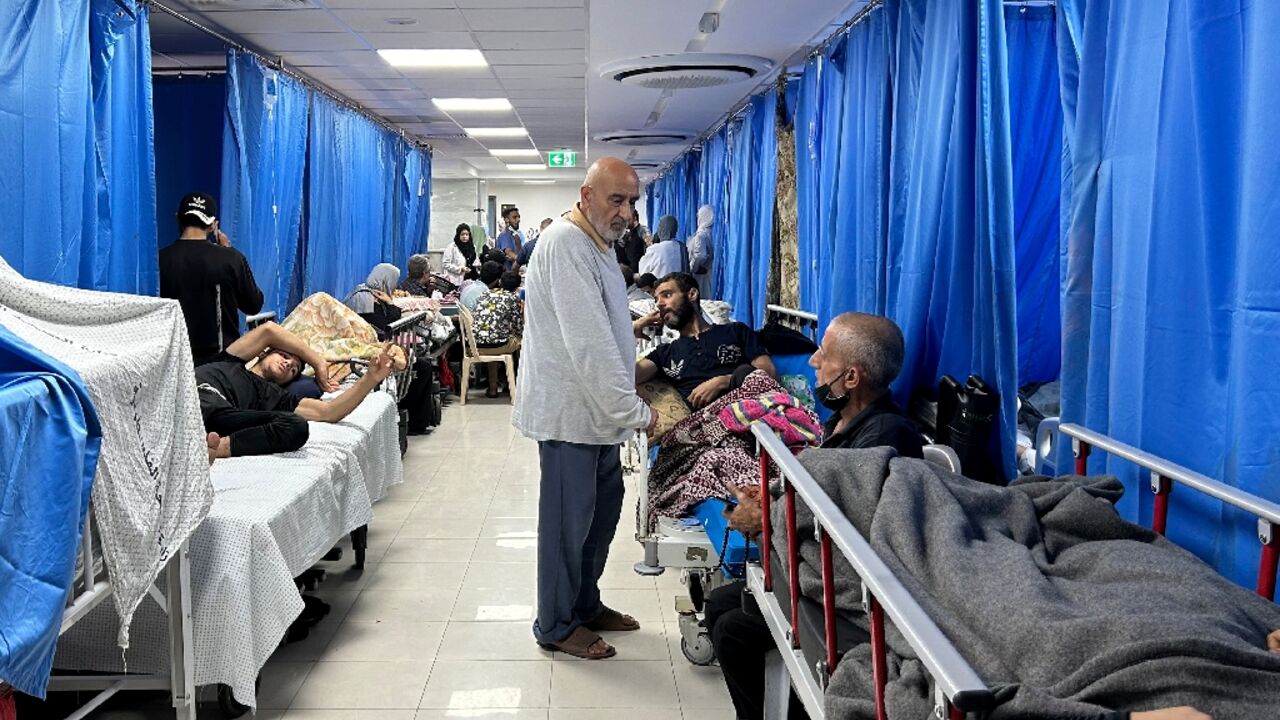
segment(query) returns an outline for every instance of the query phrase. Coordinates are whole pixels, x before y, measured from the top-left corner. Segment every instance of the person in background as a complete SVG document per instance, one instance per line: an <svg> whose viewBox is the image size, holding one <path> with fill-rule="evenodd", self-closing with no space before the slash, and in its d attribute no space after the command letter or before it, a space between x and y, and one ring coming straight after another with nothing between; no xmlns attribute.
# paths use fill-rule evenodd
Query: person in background
<svg viewBox="0 0 1280 720"><path fill-rule="evenodd" d="M676 217L667 214L661 218L658 224L655 241L642 258L638 270L642 273L650 273L659 278L664 278L672 274L687 271L688 262L684 244L675 239L678 228Z"/></svg>
<svg viewBox="0 0 1280 720"><path fill-rule="evenodd" d="M376 330L380 340L388 340L391 334L390 325L401 318L403 312L393 302L392 295L399 280L400 272L397 267L388 263L381 263L374 267L364 283L359 284L344 300L344 304L358 314Z"/></svg>
<svg viewBox="0 0 1280 720"><path fill-rule="evenodd" d="M516 354L520 348L524 324L523 305L516 293L522 279L517 272L504 272L497 286L482 294L478 300L474 312L474 324L477 346L481 355L499 355ZM488 375L487 397L497 397L499 393L498 363L486 363Z"/></svg>
<svg viewBox="0 0 1280 720"><path fill-rule="evenodd" d="M442 259L442 267L446 279L456 287L460 287L465 280L477 278L477 252L473 243L470 227L464 223L456 226L453 242L444 252Z"/></svg>
<svg viewBox="0 0 1280 720"><path fill-rule="evenodd" d="M407 269L407 278L400 284L400 289L411 296L420 297L431 297L432 287L430 276L430 262L428 256L421 254L414 254L409 259Z"/></svg>
<svg viewBox="0 0 1280 720"><path fill-rule="evenodd" d="M495 245L496 249L505 256L505 264L504 271L512 269L525 243L524 234L519 230L521 218L518 208L513 206L505 209L502 214L505 226L504 230L498 235Z"/></svg>
<svg viewBox="0 0 1280 720"><path fill-rule="evenodd" d="M541 234L554 221L550 218L545 218L541 223L537 235L526 243L518 255L514 268L518 272L522 269L527 267L530 261L535 247Z"/></svg>
<svg viewBox="0 0 1280 720"><path fill-rule="evenodd" d="M480 281L474 281L465 286L459 296L459 303L474 313L479 298L486 292L497 285L504 272L501 263L494 261L488 261L480 268Z"/></svg>
<svg viewBox="0 0 1280 720"><path fill-rule="evenodd" d="M512 423L522 434L538 442L541 469L538 524L537 611L532 633L540 646L587 659L614 657L616 650L598 633L639 630L637 620L603 604L598 586L622 510L624 489L619 445L638 428L653 429L655 415L636 394L633 366L635 351L625 287L612 247L631 223L640 194L637 174L624 160L606 156L589 167L576 207L542 233L537 264L532 264L526 277L527 309L523 341L524 353Z"/></svg>
<svg viewBox="0 0 1280 720"><path fill-rule="evenodd" d="M648 299L655 299L657 279L652 273L644 273L637 277L635 283L637 290L642 291L646 295Z"/></svg>
<svg viewBox="0 0 1280 720"><path fill-rule="evenodd" d="M689 271L703 290L710 290L712 269L714 258L713 240L711 231L715 217L714 209L709 205L704 205L697 211L697 218L698 226L695 233L688 240L686 244L689 261ZM711 297L707 294L703 295L704 299Z"/></svg>
<svg viewBox="0 0 1280 720"><path fill-rule="evenodd" d="M644 237L643 227L639 222L639 217L635 217L626 234L614 245L618 263L627 265L635 271L639 271L640 263L648 247Z"/></svg>
<svg viewBox="0 0 1280 720"><path fill-rule="evenodd" d="M652 299L651 293L638 287L636 281L635 274L631 267L625 264L619 264L619 268L622 273L625 282L627 286L627 298L629 303L639 301Z"/></svg>
<svg viewBox="0 0 1280 720"><path fill-rule="evenodd" d="M231 241L219 228L217 203L210 195L198 192L189 194L180 201L176 216L179 233L178 240L159 251L160 296L179 301L187 324L194 363L198 366L215 358L240 337L238 311L250 315L262 311L264 299L244 255L231 246Z"/></svg>

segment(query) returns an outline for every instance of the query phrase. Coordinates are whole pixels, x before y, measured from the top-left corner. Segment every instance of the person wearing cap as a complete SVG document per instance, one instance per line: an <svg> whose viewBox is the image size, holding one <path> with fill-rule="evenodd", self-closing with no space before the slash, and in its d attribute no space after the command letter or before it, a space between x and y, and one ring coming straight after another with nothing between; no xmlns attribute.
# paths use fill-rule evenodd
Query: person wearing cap
<svg viewBox="0 0 1280 720"><path fill-rule="evenodd" d="M159 252L160 296L178 300L185 316L194 361L197 366L214 359L240 337L238 311L254 315L262 310L264 297L254 278L246 257L232 246L229 239L219 228L217 202L209 194L197 192L183 197L177 212L179 239Z"/></svg>

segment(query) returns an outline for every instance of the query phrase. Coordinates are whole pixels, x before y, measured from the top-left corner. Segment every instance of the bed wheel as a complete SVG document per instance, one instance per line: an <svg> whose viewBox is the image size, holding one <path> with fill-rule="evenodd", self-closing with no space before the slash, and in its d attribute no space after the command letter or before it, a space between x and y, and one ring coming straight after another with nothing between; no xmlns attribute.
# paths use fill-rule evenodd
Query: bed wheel
<svg viewBox="0 0 1280 720"><path fill-rule="evenodd" d="M714 650L709 636L705 633L700 633L695 642L691 644L686 637L681 639L681 650L686 659L691 663L698 666L710 666L714 661Z"/></svg>
<svg viewBox="0 0 1280 720"><path fill-rule="evenodd" d="M231 687L220 683L217 687L217 700L219 708L224 717L230 719L238 718L247 714L251 708L240 703L234 698ZM259 677L255 682L255 696L260 689L261 678Z"/></svg>

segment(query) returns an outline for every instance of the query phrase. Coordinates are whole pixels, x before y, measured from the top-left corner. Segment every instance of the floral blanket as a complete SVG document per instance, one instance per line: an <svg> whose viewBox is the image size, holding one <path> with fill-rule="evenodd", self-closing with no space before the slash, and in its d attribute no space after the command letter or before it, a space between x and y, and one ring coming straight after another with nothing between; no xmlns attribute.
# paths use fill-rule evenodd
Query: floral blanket
<svg viewBox="0 0 1280 720"><path fill-rule="evenodd" d="M282 324L284 328L297 335L330 364L334 380L341 382L343 374L341 369L333 366L354 359L373 360L381 350L374 328L344 304L326 293L315 293L304 300L292 311ZM392 347L396 370L403 370L407 363L407 357L402 348Z"/></svg>

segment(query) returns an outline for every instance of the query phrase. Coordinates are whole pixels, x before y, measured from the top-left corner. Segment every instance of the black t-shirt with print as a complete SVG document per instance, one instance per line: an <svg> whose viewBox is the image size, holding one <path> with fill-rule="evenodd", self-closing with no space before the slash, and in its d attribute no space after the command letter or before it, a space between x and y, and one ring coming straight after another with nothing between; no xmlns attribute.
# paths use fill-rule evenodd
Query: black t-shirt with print
<svg viewBox="0 0 1280 720"><path fill-rule="evenodd" d="M245 361L224 351L213 361L196 367L195 374L202 408L226 406L242 410L293 412L301 400L283 388L260 377L245 368Z"/></svg>
<svg viewBox="0 0 1280 720"><path fill-rule="evenodd" d="M672 342L658 347L648 357L687 400L692 392L700 385L710 379L731 374L741 365L750 363L767 352L753 330L743 323L734 322L722 325L713 325L701 333L699 337L683 336Z"/></svg>

